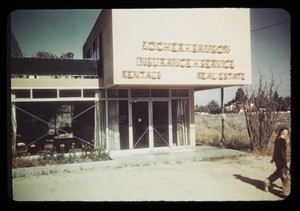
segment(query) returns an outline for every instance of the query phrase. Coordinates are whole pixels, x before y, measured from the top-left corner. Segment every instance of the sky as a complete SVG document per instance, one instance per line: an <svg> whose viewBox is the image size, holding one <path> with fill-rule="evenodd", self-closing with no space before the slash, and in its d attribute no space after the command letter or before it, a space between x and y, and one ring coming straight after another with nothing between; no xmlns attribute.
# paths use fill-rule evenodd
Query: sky
<svg viewBox="0 0 300 211"><path fill-rule="evenodd" d="M250 87L256 88L260 77L261 72L268 82L274 74L275 83L279 85L278 91L279 95L283 97L287 96L291 97L291 25L291 19L290 15L286 10L278 8L257 8L251 9L250 16L251 38L251 52L252 84ZM216 100L221 105L221 89L213 89L208 91L199 91L195 93L195 105L205 105L212 100ZM229 87L224 89L224 103L226 103L234 98L236 92L239 87Z"/></svg>
<svg viewBox="0 0 300 211"><path fill-rule="evenodd" d="M82 58L82 48L101 10L97 9L80 9L64 10L58 9L56 10L16 10L11 13L11 28L23 52L23 56L28 57L34 56L36 52L43 50L59 56L63 53L71 52L74 53L74 58ZM272 75L279 86L278 91L280 97L291 96L291 33L290 28L291 22L291 18L289 14L286 10L278 8L252 8L250 11L251 45L252 85L255 88L261 72L268 82ZM195 92L195 105L207 105L210 101L214 100L221 104L221 89L213 89L211 90ZM234 98L236 92L239 87L228 87L224 89L224 103L226 103Z"/></svg>

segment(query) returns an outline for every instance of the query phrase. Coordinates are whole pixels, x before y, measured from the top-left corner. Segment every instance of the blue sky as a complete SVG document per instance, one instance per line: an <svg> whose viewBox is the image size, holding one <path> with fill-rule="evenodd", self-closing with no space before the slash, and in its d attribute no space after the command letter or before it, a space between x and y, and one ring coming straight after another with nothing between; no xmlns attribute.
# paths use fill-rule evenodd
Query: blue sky
<svg viewBox="0 0 300 211"><path fill-rule="evenodd" d="M34 56L37 51L43 50L58 55L69 52L74 53L74 58L82 58L82 47L97 18L100 13L99 9L74 9L70 10L16 10L11 13L11 27L14 34L18 41L25 57L29 57ZM276 8L261 9L251 9L250 17L251 23L252 80L254 87L259 78L259 71L263 74L267 80L273 75L277 83L281 82L279 89L279 95L284 97L291 95L291 49L290 17L288 12L282 9ZM214 89L209 91L197 91L195 94L195 104L200 105L205 105L213 99L220 103L221 97L221 93L220 89ZM224 103L233 99L238 87L224 88Z"/></svg>
<svg viewBox="0 0 300 211"><path fill-rule="evenodd" d="M13 32L19 43L23 53L27 57L34 56L37 51L43 50L55 54L59 56L63 53L71 52L74 53L74 58L82 58L82 47L92 28L101 10L86 10L80 9L76 10L72 10L16 10L11 13L11 27Z"/></svg>
<svg viewBox="0 0 300 211"><path fill-rule="evenodd" d="M277 85L279 85L278 92L281 97L291 96L291 33L290 29L291 19L289 13L285 10L277 8L269 8L265 9L259 8L257 9L251 9L250 17L251 25L251 44L252 86L255 88L259 79L259 74L262 73L266 80L270 81L272 73ZM220 104L221 100L221 93L220 89L212 89L212 90L203 92L203 91L195 93L195 104L202 105L207 105L208 101L215 100ZM224 103L226 103L234 98L236 91L239 87L229 87L224 89Z"/></svg>

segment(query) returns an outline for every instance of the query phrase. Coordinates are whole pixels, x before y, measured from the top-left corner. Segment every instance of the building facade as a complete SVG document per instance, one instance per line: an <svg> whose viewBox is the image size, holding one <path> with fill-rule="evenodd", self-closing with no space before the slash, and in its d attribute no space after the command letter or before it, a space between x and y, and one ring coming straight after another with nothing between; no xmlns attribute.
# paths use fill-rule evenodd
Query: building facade
<svg viewBox="0 0 300 211"><path fill-rule="evenodd" d="M11 56L14 57L22 57L23 55L20 47L19 44L16 39L12 31L11 34L11 47L10 45L11 52Z"/></svg>
<svg viewBox="0 0 300 211"><path fill-rule="evenodd" d="M26 108L32 111L28 112L33 115L34 111L27 103L38 103L39 108L47 107L52 113L44 113L44 123L48 125L48 129L43 129L36 139L44 139L43 134L48 135L50 122L55 122L56 126L52 126L53 139L59 140L69 138L78 145L83 144L89 144L96 148L100 147L111 153L149 153L158 151L190 149L195 146L194 92L208 89L251 84L250 19L249 9L104 9L100 14L83 47L83 57L82 61L69 60L59 64L57 60L44 66L51 67L56 64L57 70L61 70L61 65L71 70L52 74L45 69L46 73L22 77L15 75L12 79L12 105L22 105L15 110L23 114ZM92 65L94 73L89 74L83 70ZM84 63L80 72L71 72L80 64ZM18 123L18 114L11 118ZM15 135L20 134L16 128Z"/></svg>

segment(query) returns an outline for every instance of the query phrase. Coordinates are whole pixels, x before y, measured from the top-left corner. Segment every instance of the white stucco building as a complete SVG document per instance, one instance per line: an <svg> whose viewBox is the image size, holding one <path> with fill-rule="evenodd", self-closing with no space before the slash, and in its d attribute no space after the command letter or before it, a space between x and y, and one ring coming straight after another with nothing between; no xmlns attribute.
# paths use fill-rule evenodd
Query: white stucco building
<svg viewBox="0 0 300 211"><path fill-rule="evenodd" d="M49 123L50 118L57 120L64 112L68 114L70 124L58 127L58 134L51 137L57 140L70 139L78 145L82 143L89 143L96 147L102 147L110 153L149 153L164 150L173 150L191 148L195 147L194 92L208 89L251 84L250 14L249 9L224 8L200 9L106 9L102 10L83 47L83 60L12 58L12 77L11 81L12 99L12 121L15 122L14 137L27 131L18 127L18 122L23 121L19 126L24 127L26 121L21 117L25 111L35 116L39 116L37 109L45 117L44 124ZM40 132L34 139L42 138L48 130L40 128ZM28 137L26 143L31 143Z"/></svg>

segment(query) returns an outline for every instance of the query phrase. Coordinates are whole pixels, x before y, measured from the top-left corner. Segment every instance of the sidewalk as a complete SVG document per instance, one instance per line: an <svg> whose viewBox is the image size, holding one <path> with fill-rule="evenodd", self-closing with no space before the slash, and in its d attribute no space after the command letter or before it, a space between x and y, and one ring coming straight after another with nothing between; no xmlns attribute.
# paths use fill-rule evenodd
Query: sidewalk
<svg viewBox="0 0 300 211"><path fill-rule="evenodd" d="M160 152L148 154L125 155L113 156L112 154L111 158L120 165L123 166L143 164L168 163L174 162L197 161L212 159L219 159L230 156L235 156L246 155L246 153L240 151L229 149L210 146L195 146L197 147L182 151Z"/></svg>
<svg viewBox="0 0 300 211"><path fill-rule="evenodd" d="M198 146L188 149L182 150L155 152L156 153L138 154L116 155L111 155L112 160L103 161L95 162L88 162L60 165L55 165L43 166L12 169L12 177L14 178L28 176L41 175L45 175L60 172L70 172L74 171L94 169L106 167L113 167L132 166L144 164L168 163L192 161L198 161L212 159L220 159L225 157L245 155L247 153L239 151L230 149L221 148L210 146Z"/></svg>
<svg viewBox="0 0 300 211"><path fill-rule="evenodd" d="M276 201L280 200L281 185L279 179L270 192L263 191L263 182L266 176L274 170L274 165L269 162L269 157L261 156L250 156L246 153L233 150L202 145L197 147L183 150L179 148L157 153L114 156L112 160L95 162L23 168L16 171L23 174L27 171L25 176L13 179L12 183L13 199L17 201L66 201L113 202L133 202L137 201L148 202L157 201L161 202L168 201L204 202L209 201ZM27 176L27 174L34 174L34 176ZM138 153L133 151L127 153Z"/></svg>

